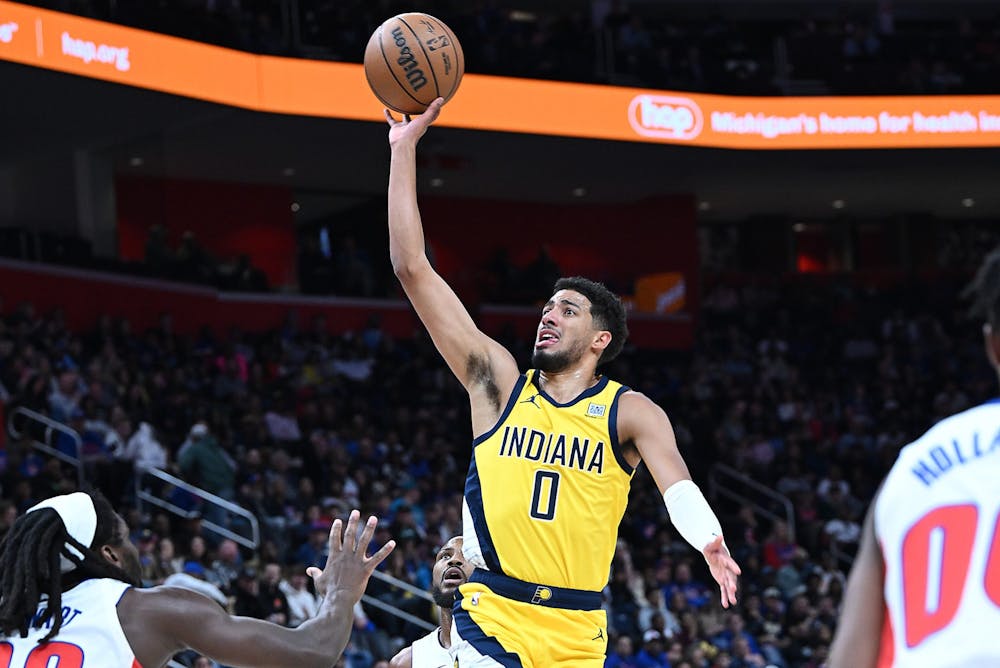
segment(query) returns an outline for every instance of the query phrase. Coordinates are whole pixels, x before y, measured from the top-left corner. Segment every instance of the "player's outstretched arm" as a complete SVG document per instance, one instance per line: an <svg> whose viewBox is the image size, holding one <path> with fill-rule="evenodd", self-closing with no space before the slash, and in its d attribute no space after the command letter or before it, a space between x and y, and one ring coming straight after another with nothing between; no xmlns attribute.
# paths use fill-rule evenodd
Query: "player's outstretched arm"
<svg viewBox="0 0 1000 668"><path fill-rule="evenodd" d="M508 351L480 331L465 307L451 288L432 267L425 253L425 242L417 200L416 183L416 148L419 140L440 113L444 100L438 97L422 115L396 120L387 109L385 115L388 123L391 158L388 194L388 211L390 255L394 271L416 311L451 370L472 394L486 376L501 393L514 386L518 375L516 362Z"/></svg>
<svg viewBox="0 0 1000 668"><path fill-rule="evenodd" d="M720 586L721 602L724 608L735 603L741 569L731 556L724 542L720 523L699 489L692 481L687 467L677 448L675 436L670 421L662 409L646 396L637 392L629 392L621 396L619 410L619 434L621 443L633 442L636 450L629 463L636 466L640 458L645 463L664 498L672 523L689 544L703 554L713 577Z"/></svg>
<svg viewBox="0 0 1000 668"><path fill-rule="evenodd" d="M359 539L357 535L359 512L353 510L344 532L342 520L334 520L330 538L330 553L325 569L307 569L323 599L318 615L294 630L257 619L230 616L214 602L200 594L172 587L159 587L148 590L130 590L119 605L119 617L138 660L144 666L162 666L179 650L191 648L223 664L251 668L281 668L286 666L328 668L336 664L348 642L352 630L353 607L363 593L372 572L392 550L395 544L392 540L370 557L365 555L378 521L370 517Z"/></svg>
<svg viewBox="0 0 1000 668"><path fill-rule="evenodd" d="M884 587L883 560L875 535L873 513L875 505L873 500L866 518L861 544L849 577L841 614L830 652L827 668L874 668L877 664L884 621L883 591Z"/></svg>

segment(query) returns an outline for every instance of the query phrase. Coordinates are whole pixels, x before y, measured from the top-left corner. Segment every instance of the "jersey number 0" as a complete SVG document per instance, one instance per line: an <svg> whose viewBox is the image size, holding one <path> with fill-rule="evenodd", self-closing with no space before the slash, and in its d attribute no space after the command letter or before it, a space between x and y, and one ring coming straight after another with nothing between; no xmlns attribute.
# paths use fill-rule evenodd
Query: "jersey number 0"
<svg viewBox="0 0 1000 668"><path fill-rule="evenodd" d="M915 647L932 634L946 627L956 615L960 606L972 559L979 517L979 508L972 504L939 507L926 514L910 528L903 539L902 564L905 634L907 646ZM1000 608L1000 513L991 533L982 585L989 600Z"/></svg>
<svg viewBox="0 0 1000 668"><path fill-rule="evenodd" d="M555 518L556 507L560 477L559 472L544 470L538 470L535 475L530 514L532 518L549 522Z"/></svg>

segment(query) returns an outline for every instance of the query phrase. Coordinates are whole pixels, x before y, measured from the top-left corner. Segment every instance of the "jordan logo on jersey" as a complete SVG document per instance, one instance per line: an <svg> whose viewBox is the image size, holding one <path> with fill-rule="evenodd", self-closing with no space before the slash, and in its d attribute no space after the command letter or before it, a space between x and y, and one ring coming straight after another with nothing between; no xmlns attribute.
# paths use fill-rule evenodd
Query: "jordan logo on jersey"
<svg viewBox="0 0 1000 668"><path fill-rule="evenodd" d="M530 403L536 407L536 408L541 409L542 407L538 402L539 394L536 393L528 398L521 401L520 403Z"/></svg>

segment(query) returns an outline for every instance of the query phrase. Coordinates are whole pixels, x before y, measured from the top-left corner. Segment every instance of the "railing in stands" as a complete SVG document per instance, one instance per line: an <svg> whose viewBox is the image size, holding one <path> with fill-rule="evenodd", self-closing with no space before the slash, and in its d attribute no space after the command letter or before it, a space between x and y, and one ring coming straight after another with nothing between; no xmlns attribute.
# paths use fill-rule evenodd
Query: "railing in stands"
<svg viewBox="0 0 1000 668"><path fill-rule="evenodd" d="M435 630L435 625L370 595L364 594L361 599L363 604L367 604L396 616L427 631ZM372 577L381 581L386 584L399 588L415 596L433 603L433 597L427 592L393 576L374 570Z"/></svg>
<svg viewBox="0 0 1000 668"><path fill-rule="evenodd" d="M251 550L256 550L260 544L260 532L258 520L253 513L234 503L191 484L164 471L156 468L143 467L136 470L135 481L135 491L136 499L165 510L184 519L202 518L202 526L216 535L229 539ZM196 499L208 504L208 513L202 504L202 510L185 508L163 498L164 490L172 487L188 494ZM235 524L249 528L249 536L244 536L213 520L219 513L228 513L245 520L245 525L241 521ZM147 486L149 479L158 480L162 489L155 493Z"/></svg>
<svg viewBox="0 0 1000 668"><path fill-rule="evenodd" d="M714 499L721 497L750 506L754 513L772 521L779 520L785 521L788 527L789 540L794 543L796 533L794 508L790 498L754 480L745 474L725 464L715 464L711 469L708 476L710 496ZM775 503L784 510L784 518L773 509ZM742 487L742 491L737 491L736 486Z"/></svg>
<svg viewBox="0 0 1000 668"><path fill-rule="evenodd" d="M76 469L78 486L82 487L85 479L82 452L82 439L75 430L45 415L24 407L17 407L9 415L7 425L8 432L14 439L28 439L33 447L68 464ZM60 450L53 439L60 436L68 438L76 455L71 455Z"/></svg>

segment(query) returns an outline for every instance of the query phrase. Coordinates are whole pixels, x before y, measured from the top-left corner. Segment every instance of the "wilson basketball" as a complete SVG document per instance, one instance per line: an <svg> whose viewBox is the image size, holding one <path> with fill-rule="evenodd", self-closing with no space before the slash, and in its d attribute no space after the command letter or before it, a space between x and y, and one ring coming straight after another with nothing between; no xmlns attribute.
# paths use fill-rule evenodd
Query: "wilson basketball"
<svg viewBox="0 0 1000 668"><path fill-rule="evenodd" d="M437 96L449 100L457 91L464 72L464 57L462 49L453 32L441 21L425 13L414 12L397 15L387 20L372 34L365 51L364 68L367 80L373 92L385 106L400 113L415 114L423 112Z"/></svg>

